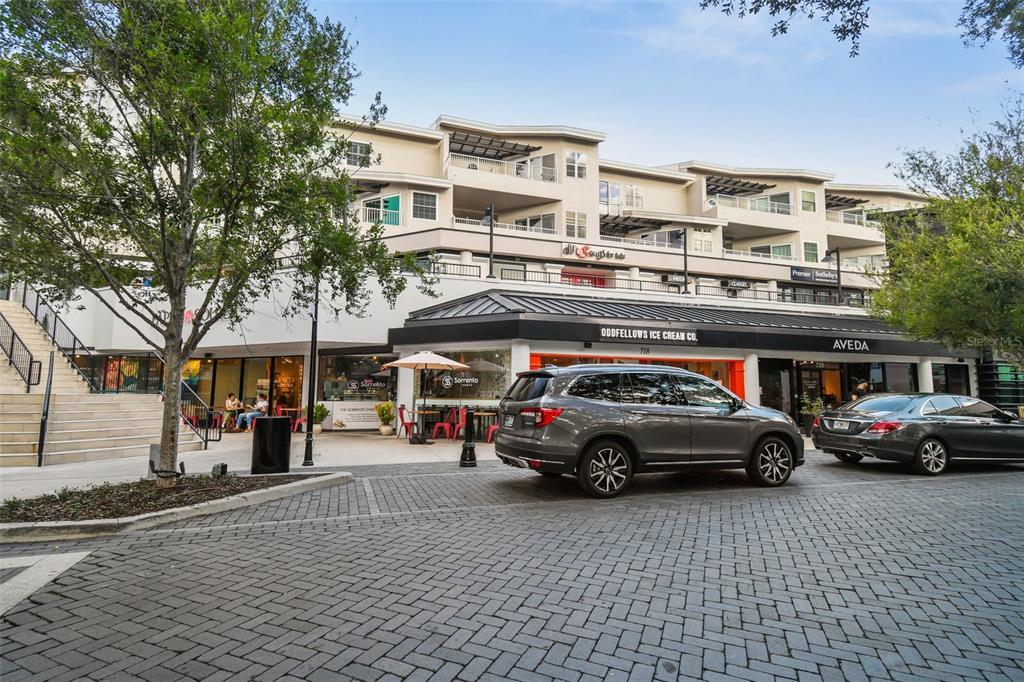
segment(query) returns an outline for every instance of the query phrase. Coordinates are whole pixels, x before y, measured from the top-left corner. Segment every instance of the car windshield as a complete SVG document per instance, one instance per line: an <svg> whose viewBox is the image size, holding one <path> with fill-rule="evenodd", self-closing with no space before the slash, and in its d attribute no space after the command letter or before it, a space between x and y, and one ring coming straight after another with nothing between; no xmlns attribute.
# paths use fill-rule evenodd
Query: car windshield
<svg viewBox="0 0 1024 682"><path fill-rule="evenodd" d="M906 408L912 400L911 397L900 395L886 395L884 396L870 396L862 398L847 405L844 409L869 413L897 412Z"/></svg>

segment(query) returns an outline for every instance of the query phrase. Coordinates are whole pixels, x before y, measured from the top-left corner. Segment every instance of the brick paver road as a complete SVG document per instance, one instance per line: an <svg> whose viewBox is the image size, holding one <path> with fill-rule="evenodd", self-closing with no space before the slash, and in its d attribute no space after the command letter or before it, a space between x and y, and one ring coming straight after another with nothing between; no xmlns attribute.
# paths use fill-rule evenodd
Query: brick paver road
<svg viewBox="0 0 1024 682"><path fill-rule="evenodd" d="M89 550L88 556L7 613L0 630L0 663L3 680L142 679L476 680L721 679L917 679L1024 680L1024 468L958 469L938 479L917 478L896 465L866 463L849 468L813 451L790 485L773 491L750 487L740 472L639 477L630 495L606 502L584 498L570 479L552 480L491 464L463 472L451 465L361 468L350 485L117 538L43 546L5 546L0 555Z"/></svg>

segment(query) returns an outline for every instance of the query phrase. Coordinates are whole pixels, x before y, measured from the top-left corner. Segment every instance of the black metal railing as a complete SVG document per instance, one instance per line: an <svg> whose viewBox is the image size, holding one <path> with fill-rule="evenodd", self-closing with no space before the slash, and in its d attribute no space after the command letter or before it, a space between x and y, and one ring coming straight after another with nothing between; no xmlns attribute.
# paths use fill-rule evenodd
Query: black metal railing
<svg viewBox="0 0 1024 682"><path fill-rule="evenodd" d="M0 312L0 345L7 357L10 365L14 368L26 383L26 393L30 390L31 386L39 384L41 373L41 362L32 358L32 354L6 318Z"/></svg>
<svg viewBox="0 0 1024 682"><path fill-rule="evenodd" d="M593 289L605 289L643 291L652 291L668 293L678 293L681 285L672 283L634 279L626 279L602 274L560 273L533 271L515 268L502 268L499 275L502 280L536 283L557 284Z"/></svg>
<svg viewBox="0 0 1024 682"><path fill-rule="evenodd" d="M76 357L90 354L89 349L72 331L47 300L29 284L22 282L10 284L9 300L19 300L48 337L67 359L69 363L82 377L94 392L99 392L88 376L82 374L75 362Z"/></svg>
<svg viewBox="0 0 1024 682"><path fill-rule="evenodd" d="M52 387L55 351L51 350L48 355L48 376L45 388L40 420L36 450L37 456L37 467L42 467L44 462L44 455L46 440L50 407L52 395Z"/></svg>
<svg viewBox="0 0 1024 682"><path fill-rule="evenodd" d="M195 392L188 384L182 381L180 395L180 410L183 419L202 440L205 448L209 441L217 442L221 440L224 424L224 414L209 407Z"/></svg>
<svg viewBox="0 0 1024 682"><path fill-rule="evenodd" d="M94 392L115 393L161 394L163 390L163 364L159 356L152 352L141 352L116 355L82 355L73 360L78 370L94 388Z"/></svg>
<svg viewBox="0 0 1024 682"><path fill-rule="evenodd" d="M460 276L480 278L482 275L482 269L480 265L471 264L455 263L441 261L431 262L427 260L421 260L417 262L417 267L427 274L449 276ZM411 269L406 274L412 274Z"/></svg>
<svg viewBox="0 0 1024 682"><path fill-rule="evenodd" d="M863 294L859 292L844 292L841 300L837 292L814 292L772 291L753 289L727 288L709 285L698 284L694 288L696 294L704 296L717 296L729 298L803 304L810 305L839 305L855 307L862 307L866 304Z"/></svg>

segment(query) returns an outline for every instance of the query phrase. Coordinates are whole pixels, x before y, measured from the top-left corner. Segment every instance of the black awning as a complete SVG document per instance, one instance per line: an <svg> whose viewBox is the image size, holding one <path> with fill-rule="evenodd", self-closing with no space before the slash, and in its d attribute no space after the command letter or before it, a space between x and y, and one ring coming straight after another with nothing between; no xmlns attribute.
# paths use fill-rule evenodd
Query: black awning
<svg viewBox="0 0 1024 682"><path fill-rule="evenodd" d="M705 177L706 187L706 191L709 196L719 194L737 196L741 196L758 194L776 186L771 184L753 182L719 175L709 175Z"/></svg>
<svg viewBox="0 0 1024 682"><path fill-rule="evenodd" d="M853 208L865 203L867 203L868 199L860 199L848 196L829 193L826 193L826 210L839 210Z"/></svg>
<svg viewBox="0 0 1024 682"><path fill-rule="evenodd" d="M384 188L388 186L389 182L373 181L355 178L349 178L349 185L356 194L374 193L378 193Z"/></svg>
<svg viewBox="0 0 1024 682"><path fill-rule="evenodd" d="M618 235L627 235L632 232L644 230L644 231L657 230L674 221L644 217L613 215L608 214L600 216L600 225L602 233Z"/></svg>
<svg viewBox="0 0 1024 682"><path fill-rule="evenodd" d="M503 160L526 156L541 149L541 147L528 145L498 138L460 131L453 131L449 137L449 152L490 159Z"/></svg>

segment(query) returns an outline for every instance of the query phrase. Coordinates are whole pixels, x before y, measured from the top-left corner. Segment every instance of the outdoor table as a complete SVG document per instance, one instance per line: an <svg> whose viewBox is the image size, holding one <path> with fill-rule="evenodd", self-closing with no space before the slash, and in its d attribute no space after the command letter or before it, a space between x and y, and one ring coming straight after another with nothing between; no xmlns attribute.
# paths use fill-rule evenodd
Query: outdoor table
<svg viewBox="0 0 1024 682"><path fill-rule="evenodd" d="M428 436L427 430L433 424L428 424L428 417L435 416L441 414L441 410L416 410L415 414L420 417L420 422L419 426L421 435ZM437 421L435 418L433 421Z"/></svg>
<svg viewBox="0 0 1024 682"><path fill-rule="evenodd" d="M487 411L483 411L481 412L474 412L474 418L476 422L476 437L479 438L486 434L487 427L494 423L494 420L497 415L497 412Z"/></svg>

